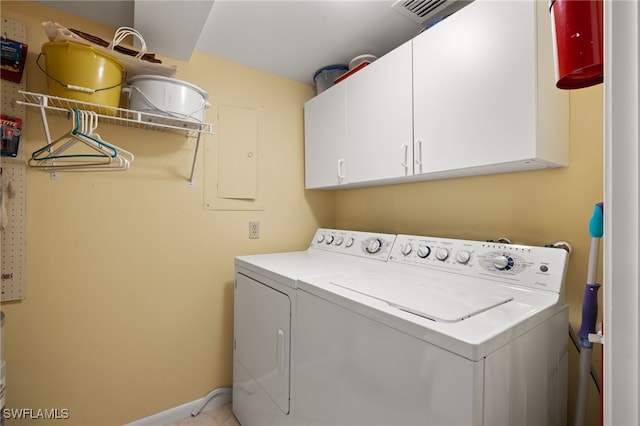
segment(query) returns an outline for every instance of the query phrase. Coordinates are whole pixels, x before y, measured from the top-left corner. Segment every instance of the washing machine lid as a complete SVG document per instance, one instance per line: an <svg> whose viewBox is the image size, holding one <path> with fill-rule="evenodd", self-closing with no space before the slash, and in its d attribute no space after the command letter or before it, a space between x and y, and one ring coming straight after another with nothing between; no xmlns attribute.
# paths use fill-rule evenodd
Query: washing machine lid
<svg viewBox="0 0 640 426"><path fill-rule="evenodd" d="M337 277L331 284L386 302L389 306L436 322L455 323L509 302L513 300L513 296L500 288L472 283L446 279L442 277L428 279L423 275L402 271L386 271L368 275Z"/></svg>

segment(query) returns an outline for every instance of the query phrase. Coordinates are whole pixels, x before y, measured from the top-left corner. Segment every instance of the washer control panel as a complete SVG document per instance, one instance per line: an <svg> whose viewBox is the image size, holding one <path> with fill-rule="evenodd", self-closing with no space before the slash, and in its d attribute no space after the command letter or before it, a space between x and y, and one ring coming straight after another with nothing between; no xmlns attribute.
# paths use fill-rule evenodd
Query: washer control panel
<svg viewBox="0 0 640 426"><path fill-rule="evenodd" d="M319 228L316 233L310 245L309 249L319 249L362 257L371 258L387 261L391 252L396 236L392 234L372 233L366 232Z"/></svg>
<svg viewBox="0 0 640 426"><path fill-rule="evenodd" d="M568 253L565 249L467 240L448 239L436 237L397 235L388 262L402 263L475 278L483 278L505 283L557 292L562 292L568 260Z"/></svg>

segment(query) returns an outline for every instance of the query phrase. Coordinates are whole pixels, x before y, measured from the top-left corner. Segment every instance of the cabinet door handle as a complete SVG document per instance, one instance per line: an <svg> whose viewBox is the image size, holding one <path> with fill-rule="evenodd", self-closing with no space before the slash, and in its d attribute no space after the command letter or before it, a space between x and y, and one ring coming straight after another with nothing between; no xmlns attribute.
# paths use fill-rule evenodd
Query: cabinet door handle
<svg viewBox="0 0 640 426"><path fill-rule="evenodd" d="M408 144L402 144L403 154L403 160L401 164L402 166L405 170L405 176L408 175L409 170L408 157Z"/></svg>
<svg viewBox="0 0 640 426"><path fill-rule="evenodd" d="M345 176L343 172L344 163L344 159L339 159L337 163L337 167L338 183L342 183L345 178Z"/></svg>
<svg viewBox="0 0 640 426"><path fill-rule="evenodd" d="M415 163L418 167L417 173L422 173L422 167L423 163L422 159L423 151L423 144L422 140L418 139L417 139L414 144L414 161Z"/></svg>
<svg viewBox="0 0 640 426"><path fill-rule="evenodd" d="M278 329L277 336L277 358L278 370L281 375L285 375L285 334L282 329Z"/></svg>

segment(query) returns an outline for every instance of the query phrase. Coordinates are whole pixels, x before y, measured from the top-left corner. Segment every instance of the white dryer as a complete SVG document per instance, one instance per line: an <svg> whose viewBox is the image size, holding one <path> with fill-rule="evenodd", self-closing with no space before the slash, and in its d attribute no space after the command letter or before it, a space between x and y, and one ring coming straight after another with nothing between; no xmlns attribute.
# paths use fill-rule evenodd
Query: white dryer
<svg viewBox="0 0 640 426"><path fill-rule="evenodd" d="M325 229L318 229L308 249L304 251L243 256L235 258L233 382L232 410L243 426L278 424L295 424L291 414L291 402L293 398L292 377L294 373L296 328L296 291L298 278L324 274L359 270L373 264L385 263L389 256L396 235Z"/></svg>
<svg viewBox="0 0 640 426"><path fill-rule="evenodd" d="M568 310L562 298L568 253L562 249L402 235L398 235L388 262L366 271L302 278L298 284L298 301L294 414L298 425L561 425L566 425L567 348Z"/></svg>

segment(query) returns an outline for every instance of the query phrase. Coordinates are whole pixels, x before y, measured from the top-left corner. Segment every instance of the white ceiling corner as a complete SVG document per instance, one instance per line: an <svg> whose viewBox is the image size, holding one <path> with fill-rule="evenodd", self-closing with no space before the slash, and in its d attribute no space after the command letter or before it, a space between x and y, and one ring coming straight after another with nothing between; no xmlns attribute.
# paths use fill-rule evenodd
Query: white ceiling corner
<svg viewBox="0 0 640 426"><path fill-rule="evenodd" d="M207 21L214 2L213 0L183 1L160 1L136 0L134 8L134 28L143 35L148 50L152 52L159 52L165 55L184 61L189 61Z"/></svg>

